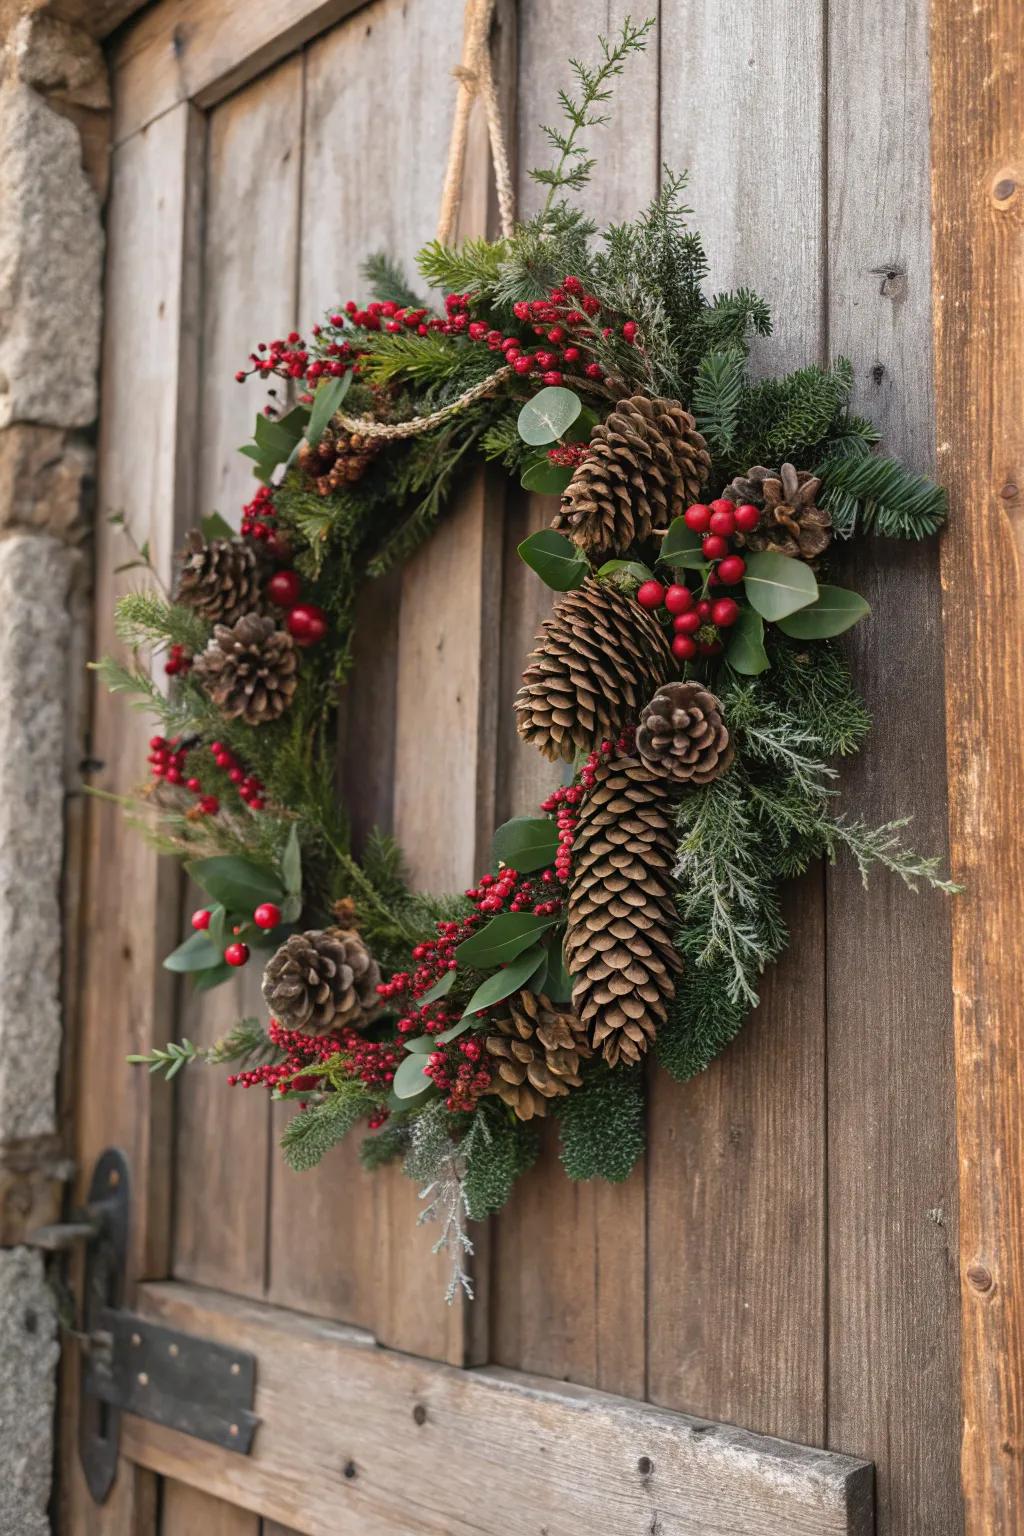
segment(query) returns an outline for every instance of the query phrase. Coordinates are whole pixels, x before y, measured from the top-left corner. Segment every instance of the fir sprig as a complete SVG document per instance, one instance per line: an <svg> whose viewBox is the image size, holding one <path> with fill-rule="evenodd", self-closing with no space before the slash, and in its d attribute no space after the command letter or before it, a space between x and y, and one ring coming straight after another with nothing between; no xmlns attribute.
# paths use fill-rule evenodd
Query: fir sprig
<svg viewBox="0 0 1024 1536"><path fill-rule="evenodd" d="M946 490L891 458L845 453L830 453L818 469L825 485L820 504L830 512L835 527L847 537L857 529L890 537L919 540L934 535L946 520L948 505Z"/></svg>

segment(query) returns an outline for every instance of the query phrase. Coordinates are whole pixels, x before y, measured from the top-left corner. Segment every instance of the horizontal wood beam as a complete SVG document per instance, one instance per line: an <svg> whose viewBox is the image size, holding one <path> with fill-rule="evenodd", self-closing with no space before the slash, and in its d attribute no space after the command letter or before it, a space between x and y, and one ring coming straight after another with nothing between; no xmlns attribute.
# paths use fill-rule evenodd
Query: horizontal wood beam
<svg viewBox="0 0 1024 1536"><path fill-rule="evenodd" d="M191 101L206 110L329 27L360 9L368 0L248 0L241 9L236 0L169 0L144 12L114 45L111 60L114 77L113 143L122 142L181 101Z"/></svg>
<svg viewBox="0 0 1024 1536"><path fill-rule="evenodd" d="M125 1419L121 1453L140 1465L313 1536L409 1536L508 1536L509 1531L544 1531L549 1536L578 1536L582 1530L624 1536L866 1536L873 1528L872 1468L851 1457L801 1447L590 1390L494 1368L464 1371L378 1347L367 1333L196 1287L162 1281L141 1287L139 1310L178 1329L253 1352L257 1358L255 1410L262 1421L248 1459L136 1418Z"/></svg>

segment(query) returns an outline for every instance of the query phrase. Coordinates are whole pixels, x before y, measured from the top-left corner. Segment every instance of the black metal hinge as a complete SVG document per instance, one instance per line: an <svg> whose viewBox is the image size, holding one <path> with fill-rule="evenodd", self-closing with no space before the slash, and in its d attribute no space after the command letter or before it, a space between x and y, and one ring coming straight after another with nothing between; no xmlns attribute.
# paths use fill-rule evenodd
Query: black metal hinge
<svg viewBox="0 0 1024 1536"><path fill-rule="evenodd" d="M95 1165L83 1220L42 1229L33 1236L38 1246L55 1250L79 1241L85 1242L84 1277L80 1339L83 1354L80 1391L79 1450L87 1485L98 1504L106 1500L117 1472L121 1413L126 1411L240 1454L249 1454L259 1420L253 1413L256 1361L249 1353L159 1325L124 1308L130 1205L130 1177L126 1157L117 1149L107 1149Z"/></svg>

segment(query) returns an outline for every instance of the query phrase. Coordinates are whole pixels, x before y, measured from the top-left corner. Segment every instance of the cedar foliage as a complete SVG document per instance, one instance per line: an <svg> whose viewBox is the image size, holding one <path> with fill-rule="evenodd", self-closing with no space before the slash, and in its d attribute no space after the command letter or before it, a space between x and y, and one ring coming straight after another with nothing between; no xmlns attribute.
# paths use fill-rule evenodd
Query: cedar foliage
<svg viewBox="0 0 1024 1536"><path fill-rule="evenodd" d="M559 1101L556 1111L560 1126L561 1160L568 1176L576 1181L600 1177L611 1182L620 1182L627 1178L645 1149L645 1098L642 1066L610 1068L599 1061L586 1072L583 1087Z"/></svg>

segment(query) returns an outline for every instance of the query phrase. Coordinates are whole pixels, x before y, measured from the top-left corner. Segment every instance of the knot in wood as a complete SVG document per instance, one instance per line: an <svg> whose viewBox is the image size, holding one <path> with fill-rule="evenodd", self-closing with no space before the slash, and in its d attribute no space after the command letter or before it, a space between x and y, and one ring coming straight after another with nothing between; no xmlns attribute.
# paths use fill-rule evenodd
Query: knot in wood
<svg viewBox="0 0 1024 1536"><path fill-rule="evenodd" d="M988 1292L993 1288L994 1280L990 1270L983 1263L977 1262L969 1266L967 1272L967 1279L972 1288L983 1294Z"/></svg>

